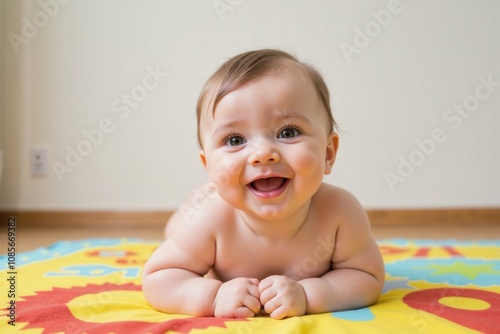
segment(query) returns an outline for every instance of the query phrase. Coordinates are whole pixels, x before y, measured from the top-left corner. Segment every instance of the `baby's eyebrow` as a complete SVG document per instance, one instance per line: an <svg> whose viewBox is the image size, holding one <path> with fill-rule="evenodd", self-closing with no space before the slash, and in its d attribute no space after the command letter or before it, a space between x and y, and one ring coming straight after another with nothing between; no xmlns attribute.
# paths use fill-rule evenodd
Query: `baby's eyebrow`
<svg viewBox="0 0 500 334"><path fill-rule="evenodd" d="M312 124L312 122L305 116L301 113L288 110L283 110L285 111L279 111L274 114L272 121L275 122L282 122L283 120L290 121L290 122L294 121L302 123Z"/></svg>
<svg viewBox="0 0 500 334"><path fill-rule="evenodd" d="M237 127L242 127L246 125L248 121L244 120L229 120L231 121L222 122L224 123L220 124L214 129L212 134L215 135L219 133L220 132L225 132L229 129Z"/></svg>

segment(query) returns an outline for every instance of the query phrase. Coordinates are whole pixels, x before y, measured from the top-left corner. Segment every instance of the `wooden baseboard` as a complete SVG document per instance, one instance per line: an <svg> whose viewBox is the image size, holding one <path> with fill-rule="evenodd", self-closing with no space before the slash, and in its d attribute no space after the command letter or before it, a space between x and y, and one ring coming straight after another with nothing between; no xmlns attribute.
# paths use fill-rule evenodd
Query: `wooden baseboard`
<svg viewBox="0 0 500 334"><path fill-rule="evenodd" d="M173 211L9 211L0 211L0 222L6 222L10 216L16 217L17 227L81 227L104 228L118 228L122 227L127 228L135 227L140 228L156 227L165 225Z"/></svg>
<svg viewBox="0 0 500 334"><path fill-rule="evenodd" d="M372 225L383 226L388 225L392 226L401 225L445 225L465 225L474 226L478 224L500 224L500 208L469 208L455 209L410 209L388 210L366 210Z"/></svg>
<svg viewBox="0 0 500 334"><path fill-rule="evenodd" d="M164 226L173 211L163 211L0 211L0 225L7 221L9 217L15 217L18 227L64 227L123 228L155 228ZM480 224L500 224L500 208L468 208L464 209L417 209L405 210L401 209L395 210L367 210L372 226L401 226L420 225L424 226L435 225L444 225L476 226Z"/></svg>

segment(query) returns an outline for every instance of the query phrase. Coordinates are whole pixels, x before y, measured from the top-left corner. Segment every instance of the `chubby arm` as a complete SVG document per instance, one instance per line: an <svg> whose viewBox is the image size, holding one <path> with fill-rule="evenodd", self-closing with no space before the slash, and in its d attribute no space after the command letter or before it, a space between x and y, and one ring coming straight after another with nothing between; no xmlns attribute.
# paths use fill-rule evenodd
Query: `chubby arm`
<svg viewBox="0 0 500 334"><path fill-rule="evenodd" d="M215 241L213 237L199 230L189 233L192 229L192 224L186 222L186 228L177 229L175 234L171 236L154 252L145 265L143 273L143 292L149 303L156 309L164 312L190 314L200 316L209 316L214 314L214 301L219 288L223 284L220 281L203 277L209 270L214 260L215 250Z"/></svg>
<svg viewBox="0 0 500 334"><path fill-rule="evenodd" d="M143 291L147 300L155 309L168 313L188 314L198 316L243 317L252 317L260 311L261 306L259 301L258 280L254 278L237 278L224 282L204 276L214 265L216 253L216 232L225 226L223 218L229 216L214 202L211 206L199 207L182 217L178 214L169 224L174 223L166 230L167 238L148 260L143 270Z"/></svg>
<svg viewBox="0 0 500 334"><path fill-rule="evenodd" d="M371 234L369 220L364 210L356 199L346 191L337 190L335 210L336 210L335 219L339 219L334 252L332 258L332 270L328 272L319 278L308 278L297 282L302 286L306 299L306 313L310 314L360 308L368 306L376 302L383 286L385 273L382 257L377 245Z"/></svg>

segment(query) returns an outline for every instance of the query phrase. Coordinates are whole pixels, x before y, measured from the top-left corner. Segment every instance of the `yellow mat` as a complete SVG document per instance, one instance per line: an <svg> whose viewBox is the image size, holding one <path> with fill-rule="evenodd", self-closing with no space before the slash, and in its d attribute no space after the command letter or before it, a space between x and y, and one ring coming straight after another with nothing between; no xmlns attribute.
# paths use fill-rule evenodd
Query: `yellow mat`
<svg viewBox="0 0 500 334"><path fill-rule="evenodd" d="M0 256L0 301L2 305L0 324L0 333L174 333L400 333L500 333L500 241L476 241L472 242L395 239L378 241L386 264L387 277L384 290L377 304L363 309L275 320L264 316L248 319L205 318L161 313L154 310L146 302L141 291L141 273L143 264L159 243L135 239L90 239L81 241L59 242L49 247L30 252Z"/></svg>

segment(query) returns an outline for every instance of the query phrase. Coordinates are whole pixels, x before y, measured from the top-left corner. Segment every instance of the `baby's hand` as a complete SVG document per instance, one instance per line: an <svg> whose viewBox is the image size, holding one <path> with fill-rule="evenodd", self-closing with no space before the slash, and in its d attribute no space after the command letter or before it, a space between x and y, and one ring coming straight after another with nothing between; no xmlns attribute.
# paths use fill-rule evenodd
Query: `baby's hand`
<svg viewBox="0 0 500 334"><path fill-rule="evenodd" d="M302 286L294 280L285 276L276 275L265 278L258 286L260 294L260 302L264 307L264 311L269 314L271 318L278 319L305 314L306 308L306 297Z"/></svg>
<svg viewBox="0 0 500 334"><path fill-rule="evenodd" d="M219 288L215 298L214 317L233 317L237 318L252 317L260 311L261 307L259 299L260 294L258 287L259 281L255 278L236 278L222 284Z"/></svg>

